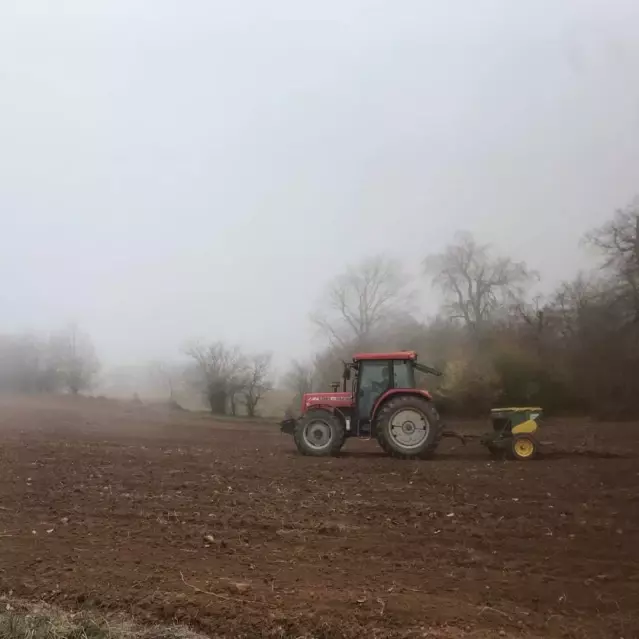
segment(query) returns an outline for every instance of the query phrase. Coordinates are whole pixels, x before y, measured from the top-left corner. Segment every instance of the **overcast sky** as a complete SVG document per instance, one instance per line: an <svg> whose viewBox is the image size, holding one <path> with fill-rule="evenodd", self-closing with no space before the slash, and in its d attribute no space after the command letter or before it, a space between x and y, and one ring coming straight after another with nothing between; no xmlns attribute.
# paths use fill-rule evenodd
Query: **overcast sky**
<svg viewBox="0 0 639 639"><path fill-rule="evenodd" d="M53 328L74 319L91 333L105 362L136 362L175 355L188 338L220 339L278 352L278 362L310 352L315 344L307 317L327 280L353 261L383 251L401 258L415 273L424 254L442 249L457 230L466 229L540 270L548 288L586 264L577 240L639 192L639 3L634 0L459 0L73 0L63 1L3 0L0 6L0 330Z"/></svg>

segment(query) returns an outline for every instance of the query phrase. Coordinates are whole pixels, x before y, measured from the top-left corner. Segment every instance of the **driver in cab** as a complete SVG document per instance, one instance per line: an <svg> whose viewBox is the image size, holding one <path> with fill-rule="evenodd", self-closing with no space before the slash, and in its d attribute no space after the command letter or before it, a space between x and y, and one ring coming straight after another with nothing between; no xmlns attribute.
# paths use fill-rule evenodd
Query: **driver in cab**
<svg viewBox="0 0 639 639"><path fill-rule="evenodd" d="M371 388L372 392L377 394L381 394L389 389L390 385L389 374L389 367L385 366L382 370L382 381L372 381Z"/></svg>

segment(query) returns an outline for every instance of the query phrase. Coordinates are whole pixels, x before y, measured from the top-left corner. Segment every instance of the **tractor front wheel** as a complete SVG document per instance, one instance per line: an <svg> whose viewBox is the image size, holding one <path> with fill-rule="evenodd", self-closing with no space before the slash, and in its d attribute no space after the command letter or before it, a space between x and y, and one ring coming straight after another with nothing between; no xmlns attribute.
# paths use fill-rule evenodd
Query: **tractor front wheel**
<svg viewBox="0 0 639 639"><path fill-rule="evenodd" d="M337 455L342 448L345 438L345 428L341 420L332 413L326 410L315 409L308 412L298 420L294 432L294 440L298 450L302 455L317 456L324 456Z"/></svg>
<svg viewBox="0 0 639 639"><path fill-rule="evenodd" d="M376 421L376 434L378 442L384 451L393 457L404 458L425 458L430 456L435 450L441 438L443 427L438 415L431 402L424 398L413 396L405 396L389 400L381 409Z"/></svg>

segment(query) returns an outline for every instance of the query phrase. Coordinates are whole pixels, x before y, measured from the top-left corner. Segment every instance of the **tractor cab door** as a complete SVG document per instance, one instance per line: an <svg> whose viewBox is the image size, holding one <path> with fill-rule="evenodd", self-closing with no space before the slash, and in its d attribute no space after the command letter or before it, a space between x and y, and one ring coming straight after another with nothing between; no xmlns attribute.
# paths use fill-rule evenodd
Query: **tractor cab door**
<svg viewBox="0 0 639 639"><path fill-rule="evenodd" d="M356 411L357 417L360 422L365 422L370 420L372 411L378 398L390 388L391 361L387 360L376 360L366 361L360 361L357 383L356 402Z"/></svg>

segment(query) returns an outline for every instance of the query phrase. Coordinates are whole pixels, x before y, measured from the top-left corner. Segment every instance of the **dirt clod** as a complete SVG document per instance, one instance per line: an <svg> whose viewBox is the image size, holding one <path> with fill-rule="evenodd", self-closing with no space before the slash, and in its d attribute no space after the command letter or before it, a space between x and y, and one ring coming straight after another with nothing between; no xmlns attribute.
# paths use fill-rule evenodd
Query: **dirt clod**
<svg viewBox="0 0 639 639"><path fill-rule="evenodd" d="M229 591L238 594L243 594L248 592L251 588L251 584L247 582L229 582L228 587Z"/></svg>

